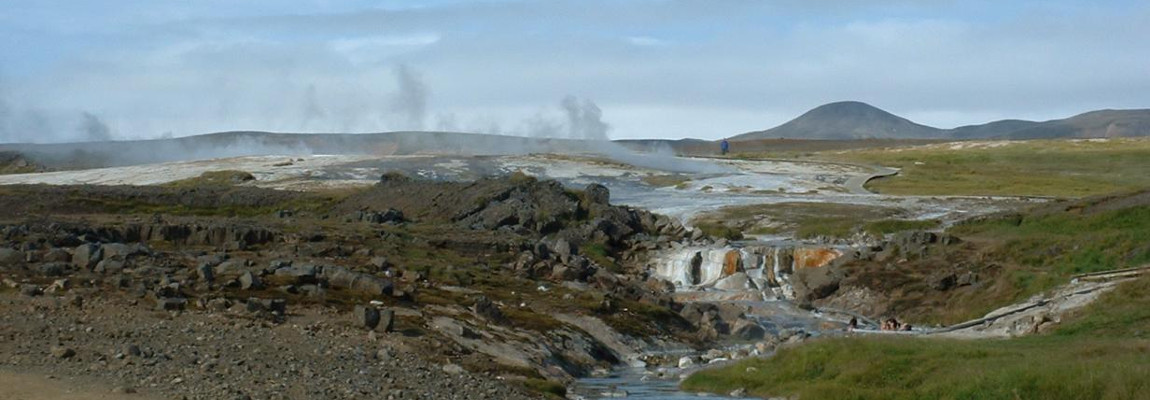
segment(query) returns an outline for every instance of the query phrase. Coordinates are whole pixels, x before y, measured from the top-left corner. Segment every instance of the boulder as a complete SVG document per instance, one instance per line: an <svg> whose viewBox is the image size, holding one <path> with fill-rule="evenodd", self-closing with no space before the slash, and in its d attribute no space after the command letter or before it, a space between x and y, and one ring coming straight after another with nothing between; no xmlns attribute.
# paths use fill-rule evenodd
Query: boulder
<svg viewBox="0 0 1150 400"><path fill-rule="evenodd" d="M73 251L72 262L77 268L91 270L103 259L103 248L95 244L88 243L80 245Z"/></svg>
<svg viewBox="0 0 1150 400"><path fill-rule="evenodd" d="M213 272L212 276L230 276L232 277L237 276L248 270L248 260L240 258L233 258L217 264L212 268ZM211 263L203 263L201 264L211 266Z"/></svg>
<svg viewBox="0 0 1150 400"><path fill-rule="evenodd" d="M140 245L131 245L119 243L109 243L101 246L101 249L105 258L110 258L123 260L133 255L139 254L144 252Z"/></svg>
<svg viewBox="0 0 1150 400"><path fill-rule="evenodd" d="M275 276L289 279L293 283L298 284L317 283L318 269L315 265L300 265L298 266L292 266L280 267L273 272Z"/></svg>
<svg viewBox="0 0 1150 400"><path fill-rule="evenodd" d="M9 248L0 248L0 267L6 267L19 265L24 263L26 259L26 255L21 251Z"/></svg>
<svg viewBox="0 0 1150 400"><path fill-rule="evenodd" d="M42 257L42 261L47 262L70 262L72 258L72 254L63 249L57 248L46 251ZM0 263L3 263L4 256L0 255ZM0 254L2 254L3 250L0 250Z"/></svg>
<svg viewBox="0 0 1150 400"><path fill-rule="evenodd" d="M739 272L721 279L715 283L715 288L722 290L739 291L751 289L756 289L755 285L750 280L746 273Z"/></svg>
<svg viewBox="0 0 1150 400"><path fill-rule="evenodd" d="M372 306L357 305L353 310L353 317L357 326L359 326L371 330L375 329L380 324L381 318L380 311L376 308Z"/></svg>
<svg viewBox="0 0 1150 400"><path fill-rule="evenodd" d="M110 274L115 274L121 272L125 267L125 262L121 260L117 259L106 258L98 263L93 270L95 273Z"/></svg>
<svg viewBox="0 0 1150 400"><path fill-rule="evenodd" d="M253 313L271 313L277 315L282 315L286 313L286 300L282 299L270 299L254 298L254 297L247 300L246 305L246 311Z"/></svg>
<svg viewBox="0 0 1150 400"><path fill-rule="evenodd" d="M263 286L262 282L258 276L254 274L250 271L246 271L239 276L238 281L242 290L248 290L261 289Z"/></svg>
<svg viewBox="0 0 1150 400"><path fill-rule="evenodd" d="M180 297L161 297L156 299L157 310L167 311L182 310L186 307L187 299Z"/></svg>
<svg viewBox="0 0 1150 400"><path fill-rule="evenodd" d="M323 271L323 277L331 288L353 291L372 296L377 296L392 295L394 291L394 284L392 281L369 274L356 272L340 267L326 267Z"/></svg>
<svg viewBox="0 0 1150 400"><path fill-rule="evenodd" d="M197 278L202 281L210 283L215 281L215 276L213 268L210 264L202 263L196 267L195 272Z"/></svg>
<svg viewBox="0 0 1150 400"><path fill-rule="evenodd" d="M827 297L837 291L842 278L841 274L833 268L829 267L811 268L806 268L800 269L793 274L792 283L795 293L796 299L802 302L807 302Z"/></svg>
<svg viewBox="0 0 1150 400"><path fill-rule="evenodd" d="M573 246L567 240L560 238L555 243L552 249L557 257L562 263L567 264L572 256L576 254Z"/></svg>
<svg viewBox="0 0 1150 400"><path fill-rule="evenodd" d="M610 199L610 192L608 188L602 185L596 183L592 183L587 186L584 191L584 196L588 204L591 205L608 206Z"/></svg>
<svg viewBox="0 0 1150 400"><path fill-rule="evenodd" d="M756 323L747 319L738 319L732 327L731 335L743 340L751 341L760 340L766 335L766 331L763 327Z"/></svg>
<svg viewBox="0 0 1150 400"><path fill-rule="evenodd" d="M391 332L394 330L395 322L395 315L394 310L389 309L385 309L380 312L380 322L376 329L378 331L387 332Z"/></svg>
<svg viewBox="0 0 1150 400"><path fill-rule="evenodd" d="M51 263L46 263L39 266L38 270L41 275L49 277L53 277L64 276L68 272L69 266L68 264L59 262L55 262Z"/></svg>

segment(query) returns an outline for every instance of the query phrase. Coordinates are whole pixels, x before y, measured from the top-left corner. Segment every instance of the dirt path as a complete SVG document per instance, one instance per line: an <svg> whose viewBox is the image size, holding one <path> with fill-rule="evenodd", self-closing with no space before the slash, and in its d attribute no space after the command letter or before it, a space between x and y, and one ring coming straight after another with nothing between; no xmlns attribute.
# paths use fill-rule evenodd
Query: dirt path
<svg viewBox="0 0 1150 400"><path fill-rule="evenodd" d="M145 393L122 393L122 388L118 394L115 387L106 386L87 378L53 377L25 372L17 372L5 369L0 369L0 399L5 400L140 400L156 398Z"/></svg>
<svg viewBox="0 0 1150 400"><path fill-rule="evenodd" d="M867 175L854 176L848 179L844 185L851 194L876 194L864 188L866 183L874 179L891 176L896 174L900 171L898 169L880 166L876 166L856 165L857 166L871 168L875 171Z"/></svg>

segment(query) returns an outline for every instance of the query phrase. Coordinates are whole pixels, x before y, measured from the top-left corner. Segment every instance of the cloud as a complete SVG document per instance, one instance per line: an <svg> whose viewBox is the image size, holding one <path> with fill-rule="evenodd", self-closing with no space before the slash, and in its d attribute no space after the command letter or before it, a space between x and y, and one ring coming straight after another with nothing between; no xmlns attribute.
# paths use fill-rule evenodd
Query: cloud
<svg viewBox="0 0 1150 400"><path fill-rule="evenodd" d="M1150 40L1150 5L1138 2L1036 1L858 1L596 1L390 2L386 9L354 2L248 2L236 7L220 7L222 0L171 3L135 0L97 5L17 0L0 18L0 65L8 107L0 140L78 140L81 111L90 110L121 139L245 129L362 132L439 127L490 132L547 132L553 126L595 125L581 117L606 114L612 138L661 137L717 138L772 126L821 103L848 99L859 100L941 127L983 122L989 117L1057 118L1096 108L1143 108L1150 105ZM571 93L596 100L592 109L578 100L566 115L555 109L555 101Z"/></svg>
<svg viewBox="0 0 1150 400"><path fill-rule="evenodd" d="M666 46L670 44L670 42L660 39L651 37L641 36L634 36L632 37L627 37L626 40L629 43L633 45L640 46L655 47Z"/></svg>

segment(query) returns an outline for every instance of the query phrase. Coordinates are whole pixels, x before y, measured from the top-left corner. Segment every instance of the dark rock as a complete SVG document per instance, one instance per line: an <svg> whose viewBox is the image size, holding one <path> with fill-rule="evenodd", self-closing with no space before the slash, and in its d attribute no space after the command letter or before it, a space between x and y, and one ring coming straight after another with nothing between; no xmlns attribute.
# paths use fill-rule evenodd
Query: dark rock
<svg viewBox="0 0 1150 400"><path fill-rule="evenodd" d="M370 265L376 269L376 271L381 271L389 269L391 265L387 257L379 256L381 257L375 257L370 260Z"/></svg>
<svg viewBox="0 0 1150 400"><path fill-rule="evenodd" d="M801 302L808 302L827 297L837 291L842 278L841 273L829 266L814 268L802 268L795 271L792 280L792 285L794 288L797 300Z"/></svg>
<svg viewBox="0 0 1150 400"><path fill-rule="evenodd" d="M270 313L278 315L282 315L286 313L286 300L282 299L267 299L255 298L254 297L248 299L245 306L247 311L253 313Z"/></svg>
<svg viewBox="0 0 1150 400"><path fill-rule="evenodd" d="M24 263L26 259L26 256L24 252L15 249L7 248L0 248L0 267L7 267L19 265Z"/></svg>
<svg viewBox="0 0 1150 400"><path fill-rule="evenodd" d="M591 205L595 205L608 206L610 199L610 192L608 188L600 184L592 183L587 186L584 191L584 195L588 204Z"/></svg>
<svg viewBox="0 0 1150 400"><path fill-rule="evenodd" d="M765 336L766 332L764 328L758 324L747 319L739 319L734 324L731 333L731 335L738 337L739 339L751 341L756 340L760 340Z"/></svg>
<svg viewBox="0 0 1150 400"><path fill-rule="evenodd" d="M188 302L186 298L178 297L167 297L165 298L157 298L157 309L159 310L168 311L181 310L185 309L187 302Z"/></svg>
<svg viewBox="0 0 1150 400"><path fill-rule="evenodd" d="M395 315L394 310L389 309L385 309L380 312L380 323L376 329L383 332L391 332L394 330L395 322Z"/></svg>
<svg viewBox="0 0 1150 400"><path fill-rule="evenodd" d="M937 291L946 291L952 289L957 285L958 279L957 275L952 272L951 272L938 275L933 278L931 284L932 288Z"/></svg>
<svg viewBox="0 0 1150 400"><path fill-rule="evenodd" d="M475 300L472 310L475 315L493 322L505 322L505 317L501 311L495 303L485 296L478 296Z"/></svg>
<svg viewBox="0 0 1150 400"><path fill-rule="evenodd" d="M57 248L48 250L42 257L42 261L47 262L70 262L72 258L72 254L63 249ZM0 256L0 263L4 262L3 261L3 256Z"/></svg>
<svg viewBox="0 0 1150 400"><path fill-rule="evenodd" d="M372 306L355 305L353 312L353 316L357 325L365 328L369 330L373 330L380 324L381 318L380 310Z"/></svg>
<svg viewBox="0 0 1150 400"><path fill-rule="evenodd" d="M692 258L690 262L690 268L688 273L688 277L690 281L686 283L692 285L696 285L702 282L702 273L701 268L703 260L701 252L696 252Z"/></svg>
<svg viewBox="0 0 1150 400"><path fill-rule="evenodd" d="M72 349L67 347L61 346L52 346L50 349L50 353L53 357L61 359L65 359L70 358L76 355L76 352Z"/></svg>
<svg viewBox="0 0 1150 400"><path fill-rule="evenodd" d="M214 270L212 266L206 263L202 263L197 266L195 271L197 278L205 282L209 283L214 282L215 278Z"/></svg>
<svg viewBox="0 0 1150 400"><path fill-rule="evenodd" d="M58 262L53 262L40 265L38 269L39 273L44 276L50 277L54 277L63 276L67 274L69 268L69 264Z"/></svg>
<svg viewBox="0 0 1150 400"><path fill-rule="evenodd" d="M31 284L24 284L20 286L20 293L25 296L32 297L37 296L42 294L42 290L39 286Z"/></svg>

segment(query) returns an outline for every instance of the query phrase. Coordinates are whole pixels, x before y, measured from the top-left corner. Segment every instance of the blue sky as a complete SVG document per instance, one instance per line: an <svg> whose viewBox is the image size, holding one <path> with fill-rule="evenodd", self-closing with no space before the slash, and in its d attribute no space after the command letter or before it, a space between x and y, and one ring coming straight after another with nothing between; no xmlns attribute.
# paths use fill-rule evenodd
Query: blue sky
<svg viewBox="0 0 1150 400"><path fill-rule="evenodd" d="M0 142L85 140L85 112L96 118L118 139L178 136L225 130L368 132L404 129L444 129L524 135L550 135L566 121L559 102L567 95L589 100L600 108L612 138L717 138L774 126L816 105L839 100L862 100L921 123L949 127L1004 118L1052 119L1100 108L1150 108L1150 3L1133 1L835 1L829 0L741 1L336 1L4 0L0 13Z"/></svg>

